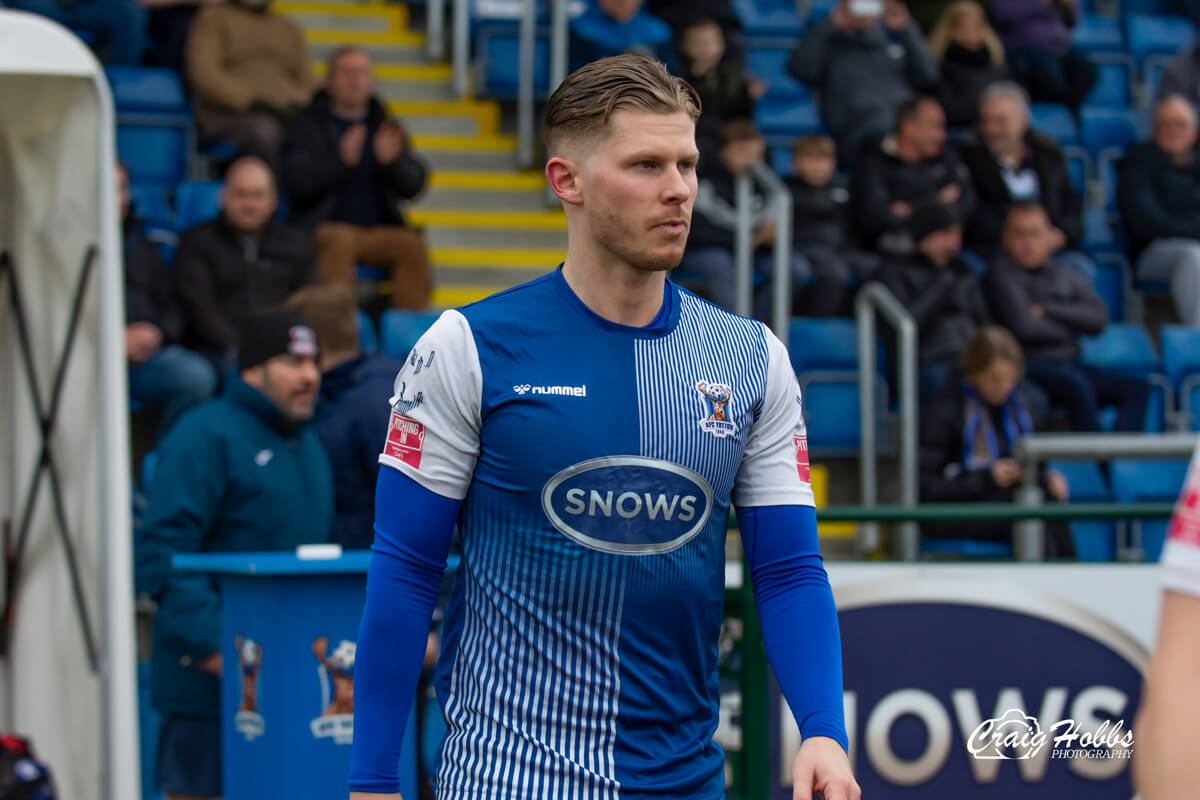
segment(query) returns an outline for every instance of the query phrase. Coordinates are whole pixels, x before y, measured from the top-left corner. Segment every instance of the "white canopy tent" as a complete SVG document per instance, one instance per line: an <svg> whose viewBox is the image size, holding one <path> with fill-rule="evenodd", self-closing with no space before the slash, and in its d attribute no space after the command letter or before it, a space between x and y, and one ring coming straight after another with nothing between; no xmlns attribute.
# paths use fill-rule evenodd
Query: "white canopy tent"
<svg viewBox="0 0 1200 800"><path fill-rule="evenodd" d="M123 340L123 282L114 171L115 152L113 102L101 67L88 49L65 28L39 17L0 9L0 254L8 254L7 267L0 266L0 516L8 553L21 552L11 579L4 575L5 599L11 603L7 651L0 655L0 728L32 737L38 755L54 769L60 797L75 800L127 800L140 797L138 753L126 380Z"/></svg>

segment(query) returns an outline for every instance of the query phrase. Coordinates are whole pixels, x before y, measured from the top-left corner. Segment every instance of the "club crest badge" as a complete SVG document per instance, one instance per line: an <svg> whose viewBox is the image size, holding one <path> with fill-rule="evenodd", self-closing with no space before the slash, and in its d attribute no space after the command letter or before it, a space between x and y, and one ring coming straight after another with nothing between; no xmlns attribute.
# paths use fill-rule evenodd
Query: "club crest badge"
<svg viewBox="0 0 1200 800"><path fill-rule="evenodd" d="M335 744L351 744L353 737L353 678L356 650L355 641L342 640L333 651L329 653L329 638L322 636L312 642L312 651L317 660L322 699L321 703L322 713L310 722L311 734L318 739L332 739Z"/></svg>
<svg viewBox="0 0 1200 800"><path fill-rule="evenodd" d="M698 381L695 387L705 403L707 414L698 421L701 430L716 437L721 438L732 436L736 431L736 424L731 421L729 407L732 396L732 388L726 384Z"/></svg>
<svg viewBox="0 0 1200 800"><path fill-rule="evenodd" d="M258 711L258 683L261 672L262 654L262 646L253 640L239 635L235 639L235 650L237 654L242 684L241 700L235 718L235 729L245 737L246 741L252 741L265 733L265 724L262 716Z"/></svg>

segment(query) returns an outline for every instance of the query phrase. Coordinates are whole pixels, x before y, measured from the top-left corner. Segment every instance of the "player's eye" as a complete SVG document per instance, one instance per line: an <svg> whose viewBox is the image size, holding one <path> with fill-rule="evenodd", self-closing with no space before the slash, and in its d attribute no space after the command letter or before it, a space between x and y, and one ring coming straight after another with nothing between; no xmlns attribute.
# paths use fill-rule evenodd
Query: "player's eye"
<svg viewBox="0 0 1200 800"><path fill-rule="evenodd" d="M679 167L680 171L685 173L689 173L695 171L697 165L695 161L690 160L681 162L680 161Z"/></svg>
<svg viewBox="0 0 1200 800"><path fill-rule="evenodd" d="M635 166L640 169L654 169L658 166L656 162L647 160L636 162Z"/></svg>

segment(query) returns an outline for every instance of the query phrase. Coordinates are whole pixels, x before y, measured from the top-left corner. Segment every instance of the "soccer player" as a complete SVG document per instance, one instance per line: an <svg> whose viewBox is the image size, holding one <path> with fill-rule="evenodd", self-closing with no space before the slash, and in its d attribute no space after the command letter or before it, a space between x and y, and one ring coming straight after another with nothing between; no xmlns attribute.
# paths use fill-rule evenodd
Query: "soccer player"
<svg viewBox="0 0 1200 800"><path fill-rule="evenodd" d="M1155 652L1150 665L1139 717L1134 726L1135 781L1142 800L1174 800L1195 795L1200 782L1200 759L1196 758L1195 745L1200 738L1200 566L1200 450L1199 446L1191 464L1183 491L1168 530L1168 537L1161 560L1164 590Z"/></svg>
<svg viewBox="0 0 1200 800"><path fill-rule="evenodd" d="M684 252L696 188L696 92L650 58L626 54L593 62L570 75L550 98L546 112L547 180L564 205L570 237L563 266L539 279L442 316L420 340L396 380L376 499L376 538L358 644L355 730L350 779L351 799L396 798L399 746L424 655L425 636L456 519L461 532L462 560L448 608L436 684L448 727L436 782L438 799L718 800L724 793L724 755L712 739L718 720L717 644L723 606L726 521L731 502L736 506L768 654L804 739L792 768L796 799L855 800L861 796L846 755L839 634L833 599L818 547L799 390L785 348L762 323L729 314L665 280Z"/></svg>

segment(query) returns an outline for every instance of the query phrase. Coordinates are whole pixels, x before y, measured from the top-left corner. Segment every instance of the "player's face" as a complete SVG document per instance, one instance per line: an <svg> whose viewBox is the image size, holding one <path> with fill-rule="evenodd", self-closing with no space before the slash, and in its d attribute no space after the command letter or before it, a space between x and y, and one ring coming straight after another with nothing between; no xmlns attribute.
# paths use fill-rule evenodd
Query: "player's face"
<svg viewBox="0 0 1200 800"><path fill-rule="evenodd" d="M679 264L686 244L697 186L696 167L699 155L695 143L695 126L688 114L621 111L611 116L608 136L595 145L595 150L580 164L583 204L591 234L599 246L635 269L650 271L670 270Z"/></svg>

